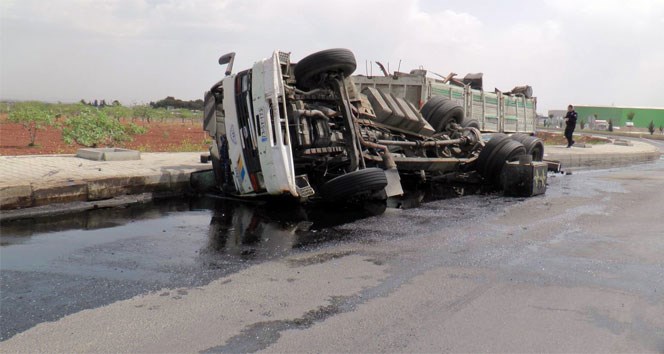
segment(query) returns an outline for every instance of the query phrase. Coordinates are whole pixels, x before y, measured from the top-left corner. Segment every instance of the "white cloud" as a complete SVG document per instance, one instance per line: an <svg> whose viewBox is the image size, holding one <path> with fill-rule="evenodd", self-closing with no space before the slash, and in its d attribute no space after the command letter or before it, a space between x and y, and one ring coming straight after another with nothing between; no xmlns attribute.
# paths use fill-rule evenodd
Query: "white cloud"
<svg viewBox="0 0 664 354"><path fill-rule="evenodd" d="M508 89L518 84L532 84L542 109L561 107L570 102L578 103L664 106L659 92L664 91L663 69L664 46L658 37L664 20L664 2L653 0L618 1L608 0L525 2L481 2L408 0L328 1L284 0L280 1L246 0L201 1L151 0L93 1L73 0L47 1L33 0L5 1L0 2L2 33L2 56L0 75L0 98L64 100L75 101L81 98L119 99L125 102L153 100L172 95L184 98L196 98L222 74L215 58L227 51L237 51L236 69L242 68L278 49L292 51L295 61L314 51L334 47L347 47L357 53L359 72L363 72L365 61L389 62L393 71L402 60L401 71L421 66L443 74L453 71L461 75L470 72L484 72L486 88Z"/></svg>

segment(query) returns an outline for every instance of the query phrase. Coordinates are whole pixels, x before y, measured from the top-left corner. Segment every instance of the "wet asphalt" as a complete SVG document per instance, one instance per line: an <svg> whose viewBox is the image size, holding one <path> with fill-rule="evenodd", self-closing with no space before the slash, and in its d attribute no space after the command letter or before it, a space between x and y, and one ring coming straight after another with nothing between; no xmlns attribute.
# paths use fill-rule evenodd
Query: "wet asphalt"
<svg viewBox="0 0 664 354"><path fill-rule="evenodd" d="M389 295L415 277L441 266L490 268L505 262L514 269L504 273L522 282L588 284L636 293L653 302L661 301L664 290L664 274L661 263L620 262L556 256L546 259L517 256L528 250L537 250L538 243L521 237L528 233L528 228L551 227L551 222L560 221L560 242L567 240L570 234L562 231L572 230L570 210L559 210L539 220L528 220L518 232L499 223L494 228L505 233L508 241L496 242L487 238L493 235L476 233L476 226L501 217L506 211L529 205L547 205L550 200L600 198L604 194L624 194L626 190L620 180L607 180L605 176L628 171L661 171L664 161L625 169L578 172L570 176L550 175L547 195L532 199L506 198L496 194L476 194L455 198L439 195L427 195L424 203L404 203L402 210L372 206L361 212L322 207L307 209L295 205L245 204L211 197L163 201L125 208L90 211L80 215L3 224L0 242L0 309L1 323L0 340L6 340L41 323L57 320L67 315L165 289L198 287L256 265L284 257L315 252L343 258L337 250L349 244L360 244L367 249L400 246L387 253L377 251L373 263L390 266L390 276L379 285L365 289L358 295L335 299L331 305L301 319L250 327L220 346L208 348L207 352L254 352L277 343L283 330L308 328L336 315L350 312L371 300ZM639 333L641 340L655 350L663 350L664 344L658 337L660 329L648 327ZM571 207L574 214L602 213L603 207L592 203L579 203ZM611 328L616 324L598 315L594 319L598 326ZM443 232L444 248L432 245L431 236ZM617 275L608 279L595 276L603 271ZM523 269L541 269L536 275ZM525 217L507 215L504 219Z"/></svg>
<svg viewBox="0 0 664 354"><path fill-rule="evenodd" d="M385 205L369 206L362 210L333 210L317 207L311 210L295 204L241 203L209 196L200 198L163 200L137 206L89 211L79 214L3 223L0 244L0 317L2 322L0 340L4 340L39 323L56 320L66 315L165 288L192 287L200 286L255 264L287 255L301 249L307 250L347 239L347 232L335 231L333 227L385 211Z"/></svg>

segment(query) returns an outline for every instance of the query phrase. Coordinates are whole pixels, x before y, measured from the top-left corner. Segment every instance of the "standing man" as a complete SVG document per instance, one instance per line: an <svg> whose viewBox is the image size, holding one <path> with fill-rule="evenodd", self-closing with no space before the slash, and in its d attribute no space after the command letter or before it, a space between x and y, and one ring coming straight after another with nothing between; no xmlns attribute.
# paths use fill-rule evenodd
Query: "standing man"
<svg viewBox="0 0 664 354"><path fill-rule="evenodd" d="M570 105L569 104L567 113L565 117L565 121L566 125L565 132L564 134L568 142L567 148L571 148L574 143L573 137L573 133L575 129L577 118L577 114L574 110L574 106Z"/></svg>

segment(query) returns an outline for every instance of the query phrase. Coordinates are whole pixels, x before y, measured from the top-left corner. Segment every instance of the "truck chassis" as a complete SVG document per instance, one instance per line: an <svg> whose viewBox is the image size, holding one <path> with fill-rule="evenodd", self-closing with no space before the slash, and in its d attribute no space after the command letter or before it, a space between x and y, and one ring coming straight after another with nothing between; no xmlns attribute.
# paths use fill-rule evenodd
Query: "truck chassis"
<svg viewBox="0 0 664 354"><path fill-rule="evenodd" d="M296 63L291 63L289 53L275 51L271 57L257 62L250 69L232 74L234 53L221 56L219 63L227 66L226 76L205 93L205 111L204 128L213 139L210 152L217 187L224 193L240 197L289 196L304 201L320 199L331 202L348 202L382 199L403 194L402 181L411 184L450 181L500 186L501 172L506 163L528 154L540 160L543 147L535 138L523 135L521 142L499 133L486 143L478 127L464 124L464 109L452 100L441 96L430 98L421 108L399 96L373 87L365 87L361 92L351 76L357 65L352 51L345 49L330 49L307 56Z"/></svg>

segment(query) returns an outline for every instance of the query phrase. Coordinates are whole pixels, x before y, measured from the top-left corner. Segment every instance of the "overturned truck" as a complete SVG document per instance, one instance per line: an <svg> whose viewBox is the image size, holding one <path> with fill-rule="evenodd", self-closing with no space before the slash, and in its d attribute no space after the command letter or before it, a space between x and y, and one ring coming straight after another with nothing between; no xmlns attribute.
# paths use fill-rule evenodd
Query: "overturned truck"
<svg viewBox="0 0 664 354"><path fill-rule="evenodd" d="M331 49L312 54L295 63L291 62L290 53L275 51L271 57L256 62L251 69L233 73L234 53L221 56L219 63L227 66L225 76L205 93L204 128L212 138L210 153L217 187L224 193L240 197L289 196L303 201L322 200L333 202L351 202L392 197L403 194L403 187L429 183L471 183L517 190L514 194L528 196L544 193L546 182L546 164L535 162L542 159L543 145L538 139L527 135L509 136L496 132L487 143L477 126L464 122L464 109L453 100L442 96L431 97L419 107L400 96L372 86L362 87L354 83L352 75L357 65L352 51L345 49Z"/></svg>

